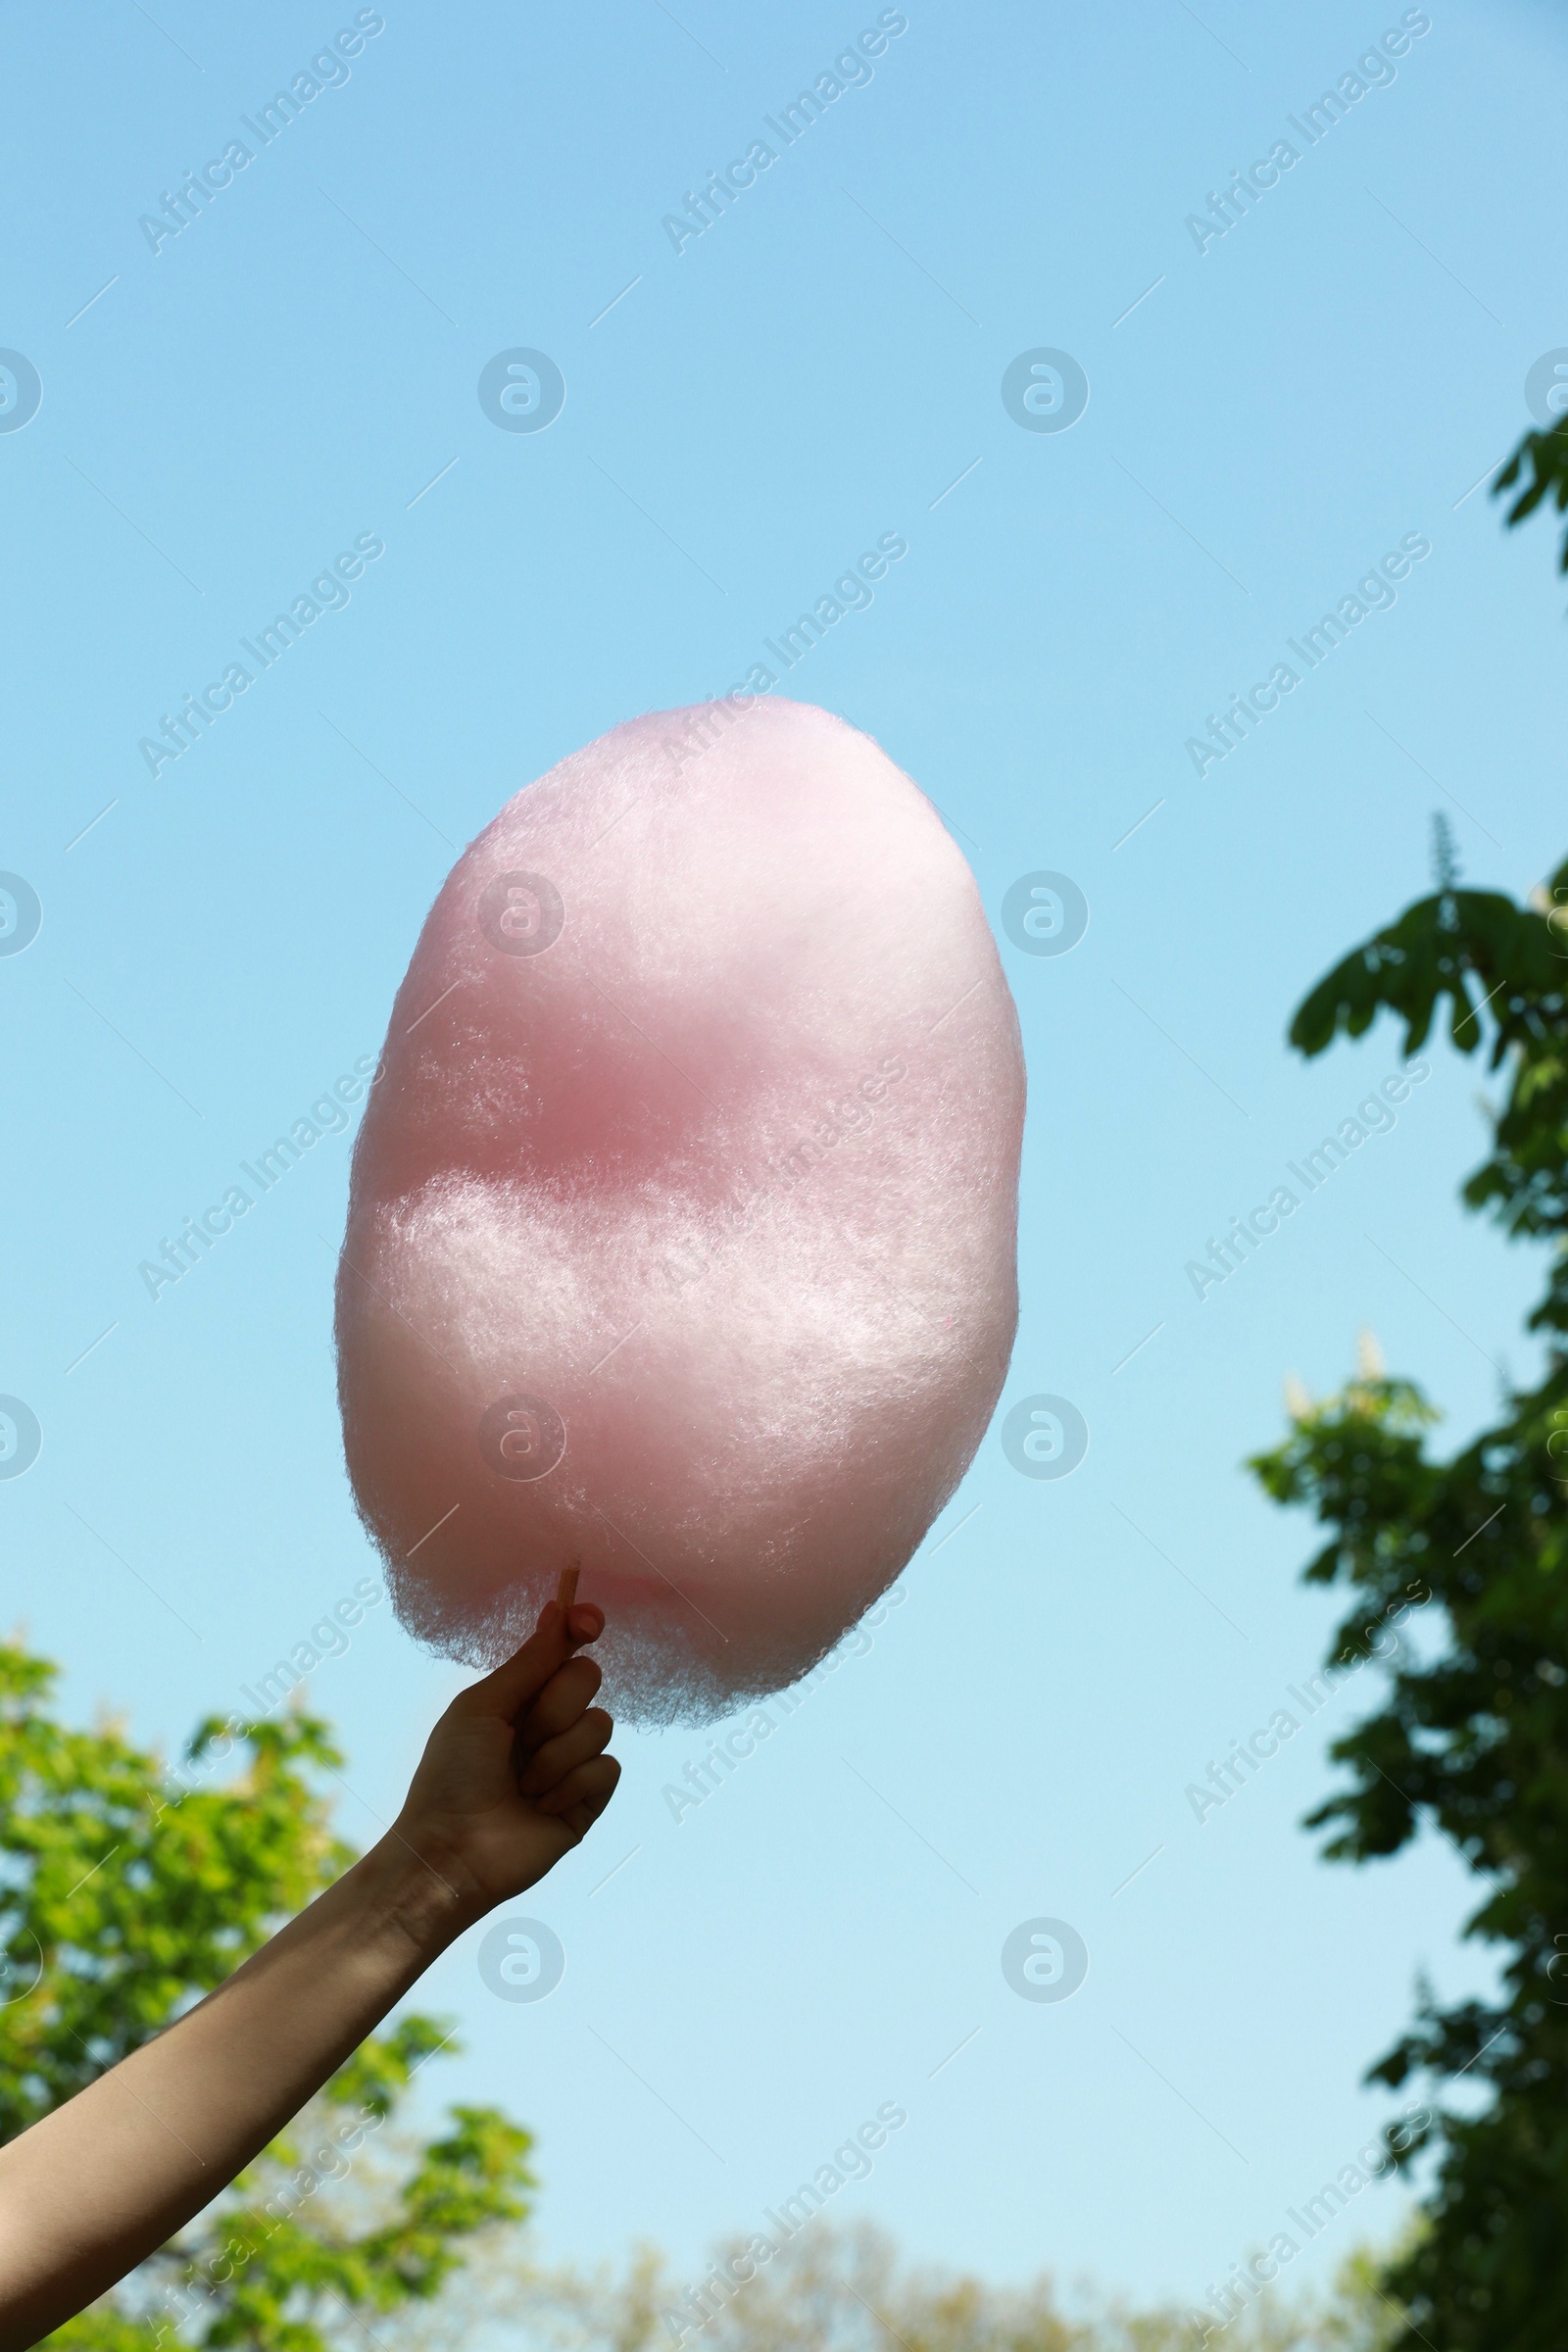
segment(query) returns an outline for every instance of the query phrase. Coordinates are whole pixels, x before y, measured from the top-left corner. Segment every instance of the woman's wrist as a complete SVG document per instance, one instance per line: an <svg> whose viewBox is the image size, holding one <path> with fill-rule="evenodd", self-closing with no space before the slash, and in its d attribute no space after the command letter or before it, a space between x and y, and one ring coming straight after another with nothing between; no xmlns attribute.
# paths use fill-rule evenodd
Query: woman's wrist
<svg viewBox="0 0 1568 2352"><path fill-rule="evenodd" d="M435 1825L416 1815L403 1814L348 1876L365 1873L364 1894L381 1918L412 1945L421 1968L427 1965L491 1907L491 1899L460 1853Z"/></svg>

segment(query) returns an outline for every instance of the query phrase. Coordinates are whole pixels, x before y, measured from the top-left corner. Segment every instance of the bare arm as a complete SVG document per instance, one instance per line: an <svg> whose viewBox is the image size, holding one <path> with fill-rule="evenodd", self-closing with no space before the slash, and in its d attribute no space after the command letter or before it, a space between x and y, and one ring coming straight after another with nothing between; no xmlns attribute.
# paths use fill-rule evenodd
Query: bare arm
<svg viewBox="0 0 1568 2352"><path fill-rule="evenodd" d="M603 1753L612 1720L591 1705L600 1670L571 1651L603 1631L603 1614L590 1604L549 1606L531 1640L504 1666L457 1698L434 1729L397 1824L369 1852L191 2012L0 2151L0 2352L19 2352L85 2306L176 2231L265 2147L455 1937L499 1902L536 1882L582 1838L612 1795L620 1767Z"/></svg>

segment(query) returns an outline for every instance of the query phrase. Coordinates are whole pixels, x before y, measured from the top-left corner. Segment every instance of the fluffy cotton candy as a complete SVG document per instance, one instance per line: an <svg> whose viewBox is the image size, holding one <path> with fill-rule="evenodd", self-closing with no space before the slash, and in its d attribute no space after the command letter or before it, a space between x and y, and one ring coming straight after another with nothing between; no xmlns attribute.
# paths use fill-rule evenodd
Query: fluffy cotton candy
<svg viewBox="0 0 1568 2352"><path fill-rule="evenodd" d="M819 710L765 698L637 719L575 754L514 798L458 861L431 909L399 995L358 1146L337 1296L340 1388L349 1474L408 1628L444 1653L490 1665L514 1646L569 1561L610 1621L600 1648L610 1703L635 1720L703 1721L799 1678L892 1582L961 1477L994 1410L1014 1336L1016 1194L1024 1085L1016 1016L971 874L931 806L870 739Z"/></svg>

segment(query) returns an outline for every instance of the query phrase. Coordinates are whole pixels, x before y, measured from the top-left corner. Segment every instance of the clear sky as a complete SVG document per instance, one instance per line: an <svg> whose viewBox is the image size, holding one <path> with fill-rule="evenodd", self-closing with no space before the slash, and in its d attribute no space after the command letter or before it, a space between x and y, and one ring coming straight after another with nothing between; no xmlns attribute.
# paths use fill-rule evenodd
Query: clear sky
<svg viewBox="0 0 1568 2352"><path fill-rule="evenodd" d="M1458 1210L1455 1186L1484 1151L1483 1071L1439 1048L1424 1083L1231 1277L1200 1298L1184 1268L1398 1065L1388 1029L1306 1068L1284 1046L1291 1008L1330 961L1428 886L1430 811L1447 812L1467 879L1523 892L1563 855L1564 597L1546 523L1507 536L1481 480L1527 424L1526 373L1568 338L1556 246L1567 61L1560 12L1538 5L1136 0L1127 8L616 0L597 10L109 1L82 22L4 7L0 347L4 641L2 866L37 893L42 928L0 966L8 1068L0 1386L38 1417L39 1458L0 1488L5 1611L64 1665L70 1706L114 1705L151 1741L229 1704L373 1568L341 1470L329 1327L349 1137L337 1128L156 1300L136 1269L368 1055L427 907L456 854L514 790L625 716L721 691L882 532L909 553L791 674L790 690L867 728L939 804L973 863L1018 1002L1030 1066L1018 1344L1005 1398L1067 1397L1090 1433L1071 1477L1019 1476L995 1427L882 1624L755 1756L678 1823L662 1793L707 1740L625 1735L623 1790L588 1845L527 1902L566 1954L548 1999L497 1999L467 1937L420 1995L460 2020L468 2055L426 2076L431 2094L498 2097L539 2132L546 2242L587 2256L651 2236L684 2263L786 2195L885 2102L908 2115L834 2210L882 2218L922 2253L1015 2277L1044 2263L1140 2294L1198 2294L1348 2160L1394 2104L1357 2082L1406 2018L1418 1968L1451 1990L1486 1967L1455 1940L1469 1890L1435 1846L1359 1874L1322 1867L1298 1820L1331 1784L1323 1747L1364 1701L1352 1685L1200 1823L1183 1791L1318 1663L1334 1605L1295 1582L1313 1531L1266 1507L1239 1464L1279 1434L1288 1372L1321 1394L1350 1371L1361 1325L1469 1431L1534 1358L1519 1330L1536 1270ZM345 1832L373 1838L458 1672L417 1652L382 1606L307 1686L346 1740ZM1020 1999L1001 1966L1007 1936L1035 1918L1069 1922L1090 1961L1070 1999ZM1038 871L1070 876L1090 920L1067 954L1025 953L1002 925L1008 889ZM478 397L486 366L517 349L547 356L565 400L544 430L501 430ZM368 541L382 548L268 669L240 645ZM236 662L255 676L175 760L138 748ZM1298 2260L1300 2278L1397 2223L1396 2192L1370 2188ZM1283 662L1299 677L1220 760L1186 746ZM760 141L776 154L697 235L663 223ZM1313 667L1289 645L1348 597L1364 614ZM207 200L174 234L140 225L210 162ZM322 84L266 143L249 119L302 74ZM823 74L844 85L791 140L767 123ZM1223 236L1187 224L1259 162ZM1339 122L1303 113L1353 77Z"/></svg>

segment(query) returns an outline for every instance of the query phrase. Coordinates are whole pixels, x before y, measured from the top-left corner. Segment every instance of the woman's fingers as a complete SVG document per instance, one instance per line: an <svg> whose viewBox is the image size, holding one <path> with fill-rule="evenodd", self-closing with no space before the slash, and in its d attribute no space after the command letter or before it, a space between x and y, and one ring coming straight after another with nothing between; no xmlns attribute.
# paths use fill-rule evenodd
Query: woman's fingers
<svg viewBox="0 0 1568 2352"><path fill-rule="evenodd" d="M564 1613L552 1601L542 1611L534 1633L507 1662L459 1696L450 1712L474 1715L499 1715L511 1721L541 1692L577 1645L597 1639L604 1627L604 1612L592 1603L575 1603Z"/></svg>
<svg viewBox="0 0 1568 2352"><path fill-rule="evenodd" d="M615 1758L602 1754L574 1767L552 1790L535 1801L537 1810L560 1819L580 1838L609 1802L620 1776L620 1765Z"/></svg>
<svg viewBox="0 0 1568 2352"><path fill-rule="evenodd" d="M534 1751L518 1781L519 1792L526 1797L540 1796L557 1787L572 1768L602 1753L613 1732L612 1719L605 1709L594 1707L586 1709L567 1730L550 1739Z"/></svg>
<svg viewBox="0 0 1568 2352"><path fill-rule="evenodd" d="M597 1640L605 1625L604 1611L595 1603L575 1603L566 1609L566 1626L569 1639L575 1643L583 1643Z"/></svg>
<svg viewBox="0 0 1568 2352"><path fill-rule="evenodd" d="M603 1679L600 1668L592 1659L579 1656L563 1664L539 1692L516 1723L516 1746L518 1754L529 1759L547 1741L566 1731L579 1719L597 1691Z"/></svg>

